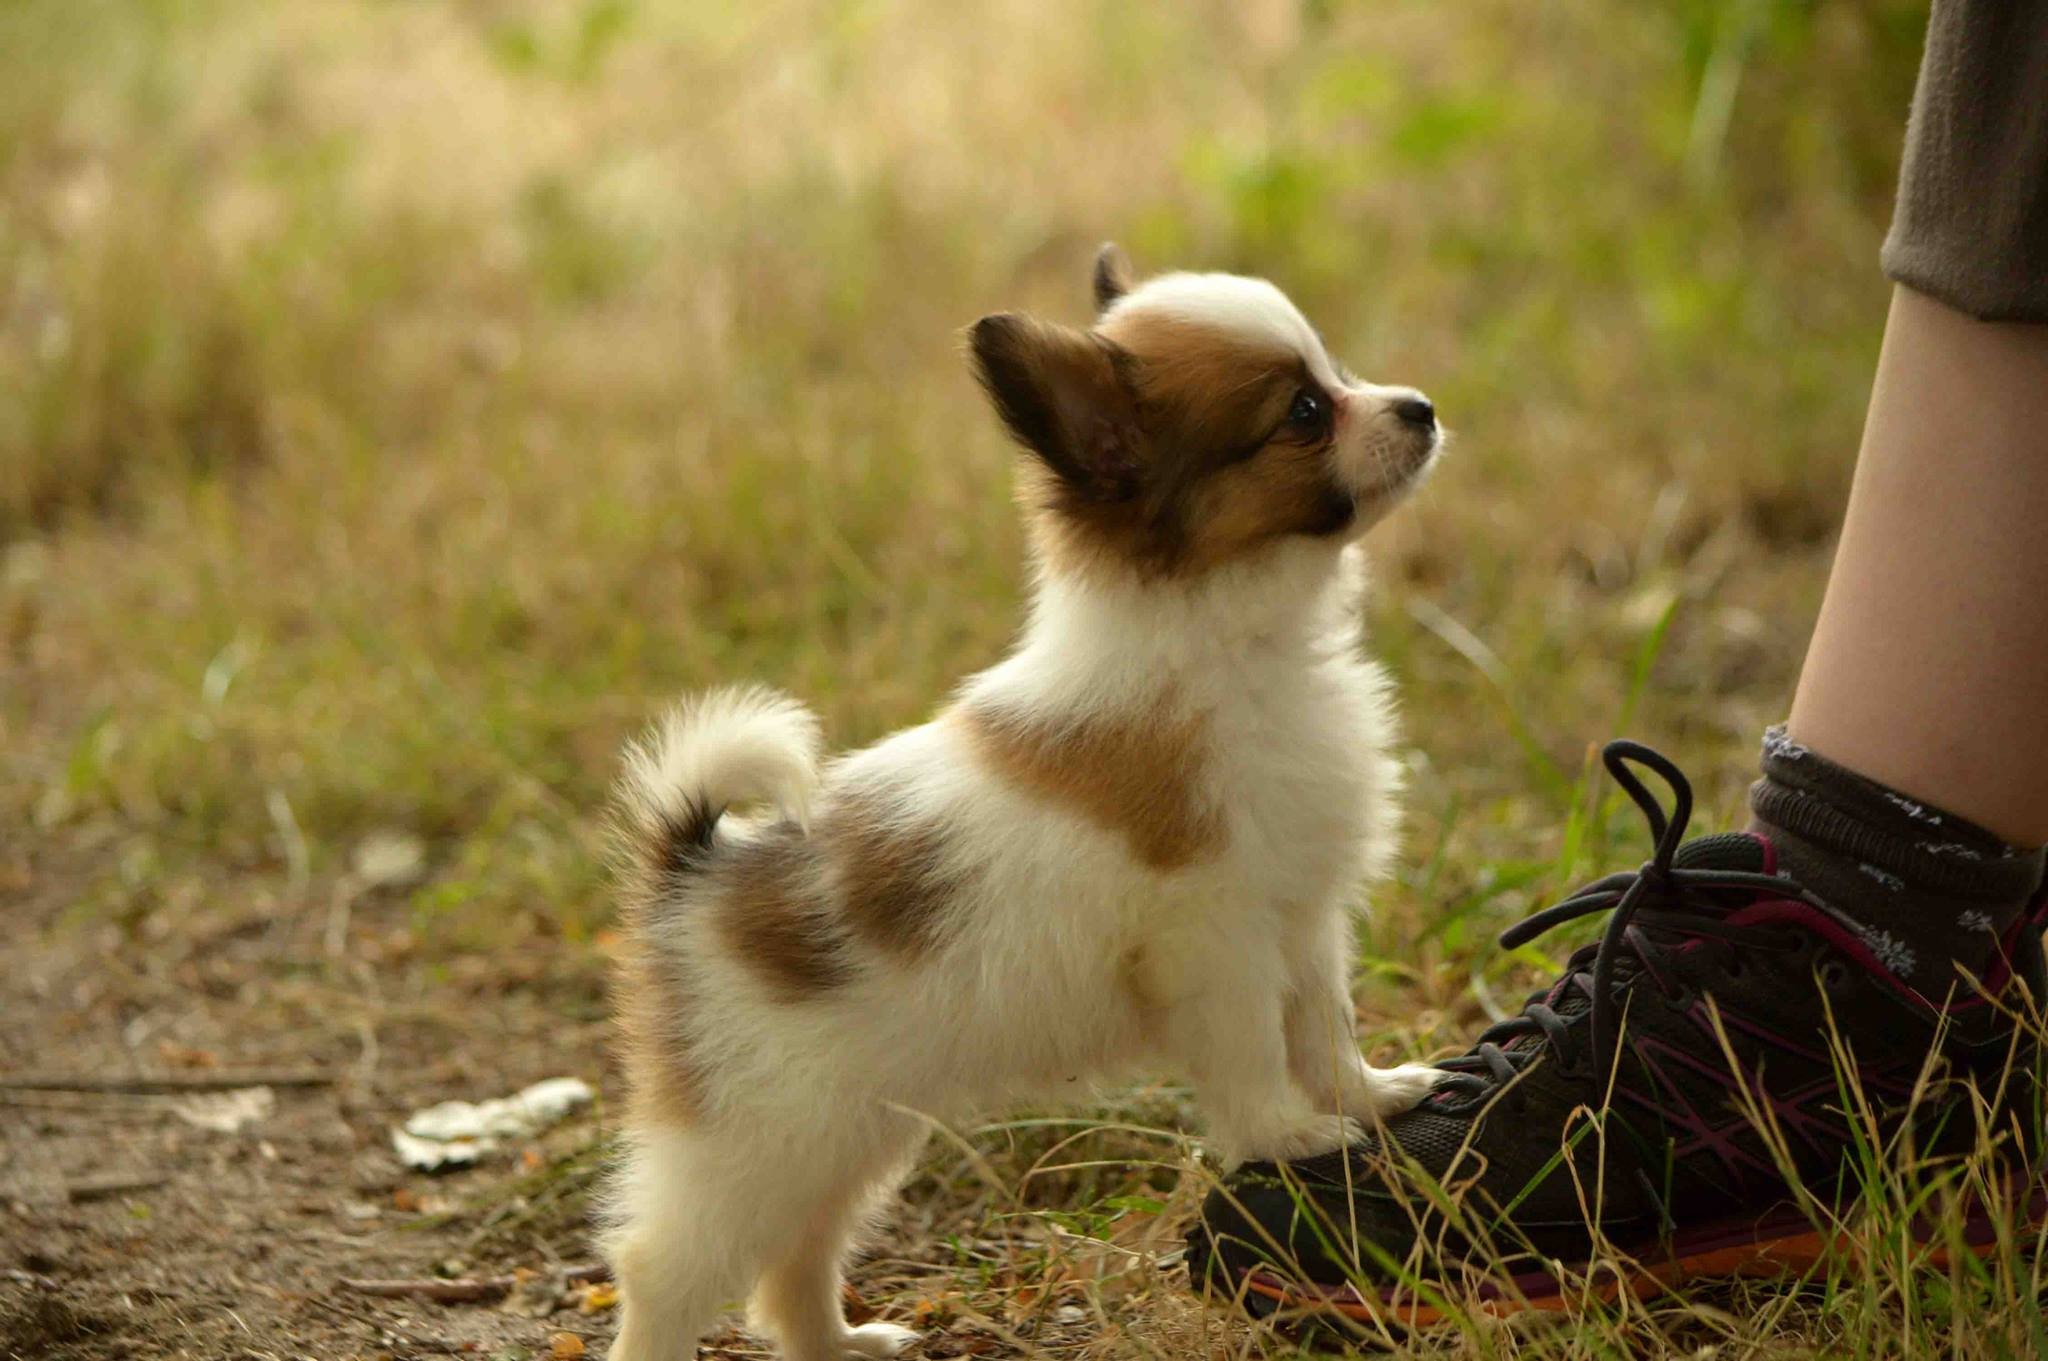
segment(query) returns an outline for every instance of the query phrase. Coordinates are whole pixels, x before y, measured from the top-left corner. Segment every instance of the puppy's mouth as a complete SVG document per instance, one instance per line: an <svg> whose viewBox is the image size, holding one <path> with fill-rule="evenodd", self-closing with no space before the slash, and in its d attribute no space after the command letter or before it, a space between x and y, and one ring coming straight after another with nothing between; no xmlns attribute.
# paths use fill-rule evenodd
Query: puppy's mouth
<svg viewBox="0 0 2048 1361"><path fill-rule="evenodd" d="M1340 484L1362 518L1369 518L1394 505L1417 485L1436 460L1445 440L1442 430L1432 423L1427 429L1410 428L1374 438L1342 474Z"/></svg>
<svg viewBox="0 0 2048 1361"><path fill-rule="evenodd" d="M1426 430L1413 431L1392 442L1383 458L1390 480L1404 486L1411 483L1429 468L1443 447L1444 434L1441 428L1432 422Z"/></svg>

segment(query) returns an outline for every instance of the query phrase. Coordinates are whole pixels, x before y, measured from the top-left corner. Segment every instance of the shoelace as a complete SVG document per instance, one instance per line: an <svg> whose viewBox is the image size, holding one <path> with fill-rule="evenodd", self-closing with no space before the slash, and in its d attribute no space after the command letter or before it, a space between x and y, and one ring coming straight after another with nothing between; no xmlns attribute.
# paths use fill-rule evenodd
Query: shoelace
<svg viewBox="0 0 2048 1361"><path fill-rule="evenodd" d="M1619 1037L1615 981L1617 964L1626 956L1654 964L1661 948L1633 925L1641 911L1683 913L1685 931L1697 935L1723 935L1712 915L1701 910L1702 894L1732 890L1753 890L1818 904L1818 899L1784 877L1756 872L1673 864L1693 809L1692 787L1673 762L1653 749L1629 740L1615 740L1603 747L1603 765L1646 817L1655 845L1653 856L1637 870L1607 876L1514 925L1498 938L1503 948L1514 949L1563 924L1600 912L1611 912L1588 970L1574 968L1558 986L1531 996L1521 1013L1483 1031L1472 1051L1437 1064L1450 1075L1441 1088L1480 1096L1512 1081L1522 1067L1547 1046L1568 1066L1577 1057L1573 1025L1582 1018L1587 1021L1589 1048L1604 1073L1612 1066ZM1670 790L1673 806L1668 814L1631 766L1641 766L1656 774ZM1556 1007L1573 990L1590 996L1590 1010L1567 1018ZM1511 1042L1539 1035L1543 1044L1510 1049Z"/></svg>

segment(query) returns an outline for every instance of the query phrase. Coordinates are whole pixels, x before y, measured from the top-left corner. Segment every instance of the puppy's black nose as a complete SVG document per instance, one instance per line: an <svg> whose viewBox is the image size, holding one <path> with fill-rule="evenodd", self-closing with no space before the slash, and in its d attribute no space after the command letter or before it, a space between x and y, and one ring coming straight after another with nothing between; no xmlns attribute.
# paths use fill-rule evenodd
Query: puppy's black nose
<svg viewBox="0 0 2048 1361"><path fill-rule="evenodd" d="M1433 404L1425 398L1417 397L1399 401L1393 408L1394 414L1402 421L1417 428L1426 430L1434 428L1436 421Z"/></svg>

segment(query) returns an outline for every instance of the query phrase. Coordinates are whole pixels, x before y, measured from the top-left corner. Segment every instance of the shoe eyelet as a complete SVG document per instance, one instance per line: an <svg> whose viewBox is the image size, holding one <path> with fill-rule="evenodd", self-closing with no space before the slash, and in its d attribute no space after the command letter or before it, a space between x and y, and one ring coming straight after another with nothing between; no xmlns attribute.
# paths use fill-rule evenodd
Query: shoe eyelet
<svg viewBox="0 0 2048 1361"><path fill-rule="evenodd" d="M1851 972L1847 964L1838 957L1830 955L1821 961L1816 970L1821 985L1830 992L1839 991L1848 981L1851 976Z"/></svg>

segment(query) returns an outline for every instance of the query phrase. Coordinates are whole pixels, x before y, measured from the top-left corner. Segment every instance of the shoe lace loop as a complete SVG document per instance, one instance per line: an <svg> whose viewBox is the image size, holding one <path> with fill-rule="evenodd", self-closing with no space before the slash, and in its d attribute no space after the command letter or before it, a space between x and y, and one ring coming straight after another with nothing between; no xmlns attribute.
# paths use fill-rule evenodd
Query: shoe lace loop
<svg viewBox="0 0 2048 1361"><path fill-rule="evenodd" d="M1636 870L1607 875L1505 930L1498 939L1503 948L1513 950L1566 923L1603 912L1610 913L1588 968L1574 968L1552 987L1531 996L1520 1013L1483 1031L1473 1051L1437 1065L1451 1075L1444 1086L1480 1096L1512 1081L1531 1058L1548 1048L1569 1068L1578 1058L1575 1023L1586 1020L1587 1049L1605 1071L1613 1065L1620 1036L1615 968L1625 957L1650 962L1652 977L1662 977L1654 965L1662 950L1635 925L1643 910L1686 912L1685 930L1694 934L1729 935L1702 906L1702 895L1710 891L1751 890L1817 903L1812 896L1785 877L1757 872L1674 864L1694 807L1691 785L1673 762L1649 746L1623 739L1607 743L1601 755L1607 771L1646 817L1655 847L1651 858ZM1637 766L1655 774L1671 793L1669 813L1635 771ZM1574 991L1589 997L1590 1006L1568 1016L1559 1007ZM1538 1036L1538 1044L1511 1048L1515 1040Z"/></svg>

